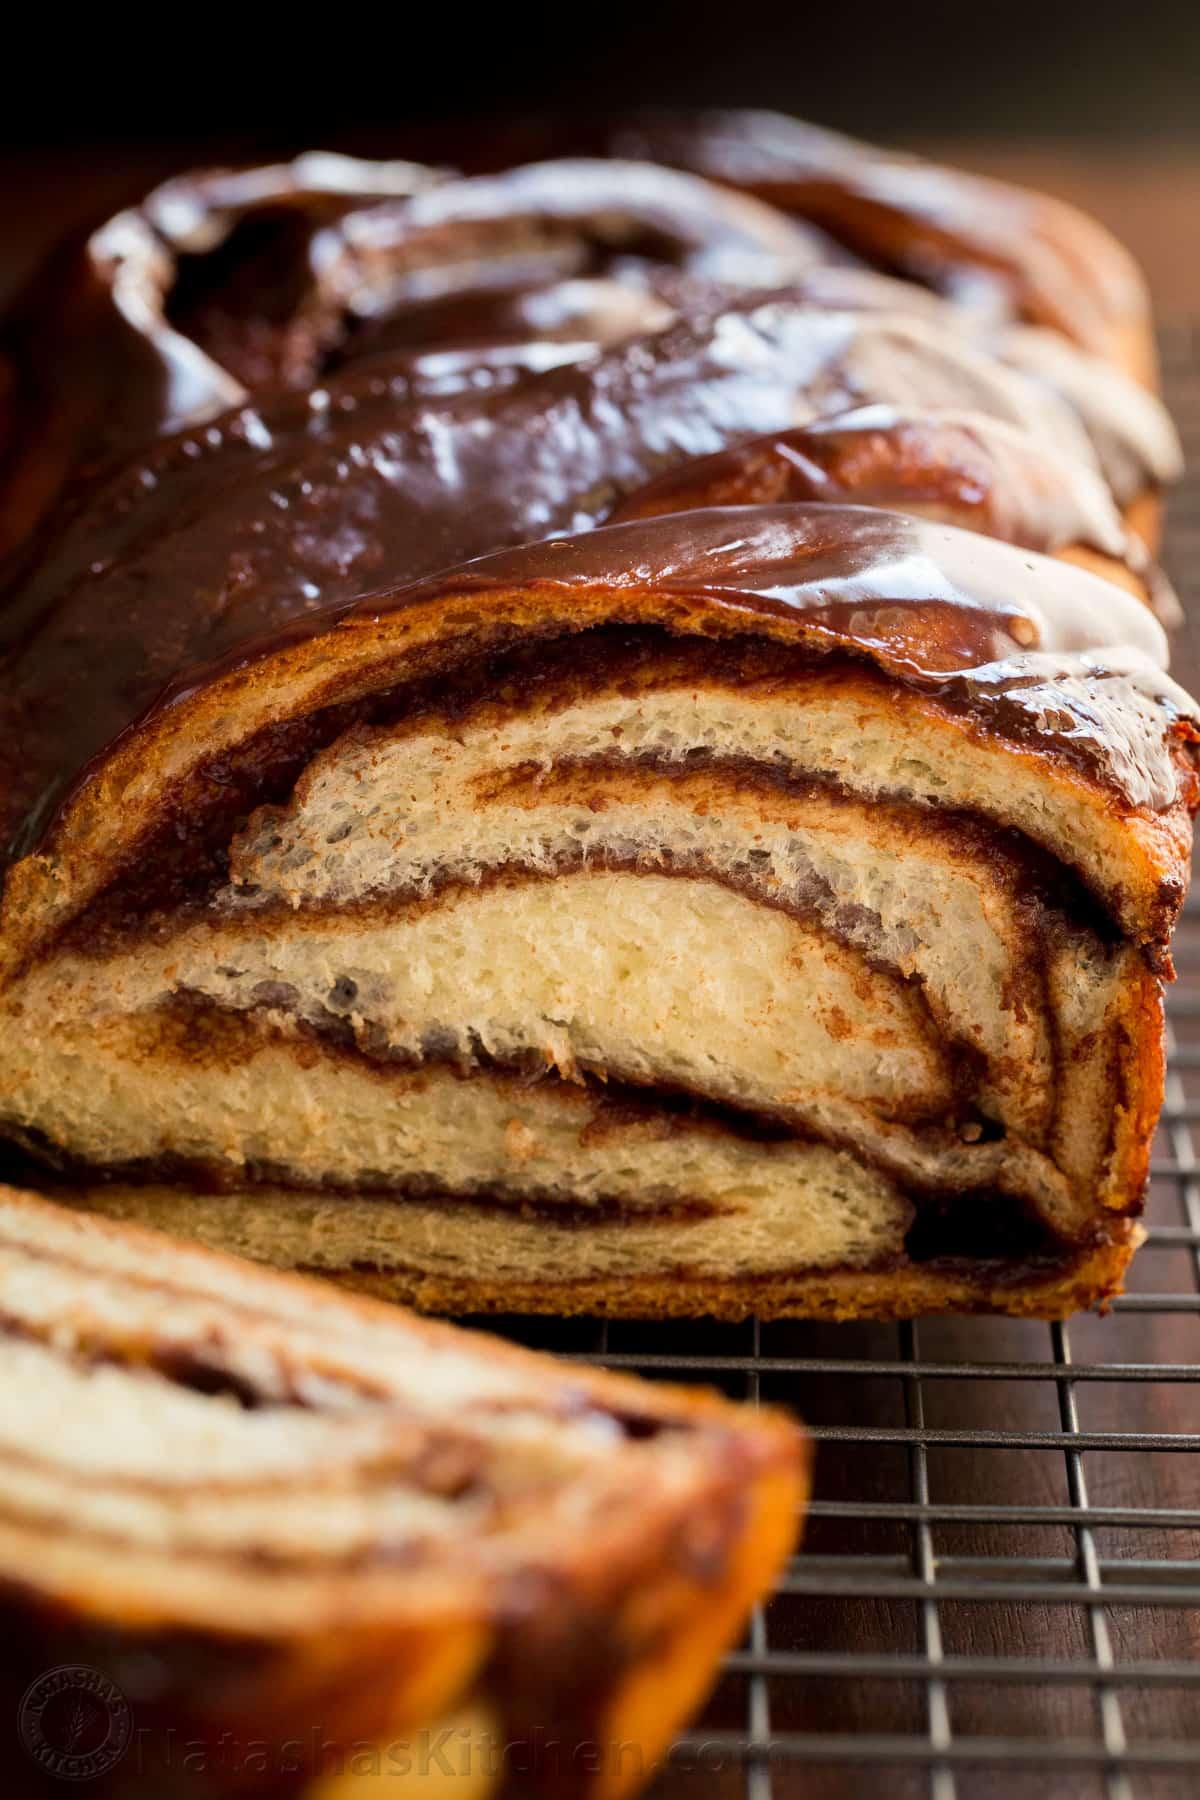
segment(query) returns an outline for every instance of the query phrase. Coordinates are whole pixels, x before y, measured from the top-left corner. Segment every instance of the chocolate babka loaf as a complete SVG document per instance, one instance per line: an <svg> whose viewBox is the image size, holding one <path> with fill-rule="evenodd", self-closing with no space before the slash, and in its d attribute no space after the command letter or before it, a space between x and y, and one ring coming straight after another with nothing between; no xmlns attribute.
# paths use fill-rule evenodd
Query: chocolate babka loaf
<svg viewBox="0 0 1200 1800"><path fill-rule="evenodd" d="M864 263L868 234L798 221L690 175L594 158L460 179L405 170L183 180L145 202L137 227L162 253L154 315L240 395L234 407L176 433L146 412L98 457L83 427L47 524L22 532L0 615L0 818L12 844L0 923L0 1130L85 1202L440 1308L902 1314L938 1306L1059 1313L1116 1291L1132 1250L1162 1083L1161 986L1186 878L1197 786L1194 704L1163 674L1172 597L1149 558L1147 519L1178 458L1170 422L1100 329L1067 328L1066 288L1086 314L1077 224L1033 270L998 236L990 304L938 274L938 294ZM1133 287L1092 309L1132 321ZM1062 260L1059 317L1037 282Z"/></svg>
<svg viewBox="0 0 1200 1800"><path fill-rule="evenodd" d="M6 1624L2 1683L25 1750L9 1752L7 1792L37 1794L36 1774L87 1782L89 1792L147 1797L259 1793L327 1800L377 1792L428 1793L450 1747L464 1794L617 1798L639 1790L794 1544L806 1487L806 1447L797 1425L708 1395L582 1369L144 1232L85 1219L11 1189L0 1189L0 1608ZM108 1719L70 1735L71 1702Z"/></svg>

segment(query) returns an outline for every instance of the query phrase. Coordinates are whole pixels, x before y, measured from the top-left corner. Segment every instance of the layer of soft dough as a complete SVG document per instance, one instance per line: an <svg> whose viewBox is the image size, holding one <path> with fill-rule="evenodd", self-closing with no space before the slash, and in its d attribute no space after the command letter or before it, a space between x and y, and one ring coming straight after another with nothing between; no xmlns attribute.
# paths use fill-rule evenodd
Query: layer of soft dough
<svg viewBox="0 0 1200 1800"><path fill-rule="evenodd" d="M358 735L320 759L303 781L291 806L259 815L234 852L234 874L253 904L338 905L387 891L426 893L439 880L477 882L508 866L552 873L565 861L628 862L642 870L702 868L776 904L802 908L830 931L906 978L916 977L940 1030L987 1058L982 1104L1009 1127L1035 1139L1045 1132L1053 1099L1052 1033L1044 1002L1041 952L1021 905L1019 871L929 814L838 796L823 785L798 792L751 780L737 767L701 768L680 759L662 770L629 761L614 767L521 762L535 748L546 759L556 750L553 730L537 745L525 720L508 733L484 729L452 738L433 732Z"/></svg>
<svg viewBox="0 0 1200 1800"><path fill-rule="evenodd" d="M217 1052L203 1023L145 1018L107 1020L39 1043L25 1070L5 1075L5 1105L18 1116L36 1112L37 1127L95 1166L122 1165L146 1156L192 1158L238 1178L251 1165L309 1185L408 1187L405 1198L296 1195L296 1219L310 1218L314 1232L352 1230L341 1246L348 1260L385 1256L392 1241L412 1243L410 1222L419 1218L422 1253L436 1262L443 1237L454 1232L455 1197L485 1196L515 1228L521 1201L595 1210L598 1220L621 1208L621 1228L608 1234L613 1271L684 1262L706 1273L871 1263L900 1253L913 1210L888 1179L842 1152L808 1142L756 1142L686 1116L613 1110L589 1090L551 1081L533 1084L490 1074L464 1078L441 1066L415 1071L381 1069L315 1046L275 1040L261 1027L221 1024ZM450 1196L414 1212L413 1192Z"/></svg>
<svg viewBox="0 0 1200 1800"><path fill-rule="evenodd" d="M155 1019L157 1008L182 995L263 1016L285 1033L299 1020L349 1029L372 1058L530 1060L575 1079L586 1069L647 1086L672 1086L785 1120L794 1128L861 1149L900 1177L928 1187L993 1184L1029 1199L1065 1231L1078 1226L1081 1197L1046 1155L1014 1134L981 1142L978 1129L959 1138L951 1122L959 1110L954 1047L939 1040L916 988L870 965L860 953L711 880L589 870L558 877L469 888L382 918L305 915L201 924L107 962L65 958L38 974L0 1016L0 1115L69 1145L90 1102L73 1083L63 1106L51 1062L58 1031L50 1032L31 1060L30 1022L64 1016L87 1022L89 1050L99 1067L106 1016ZM359 1137L342 1126L344 1153L360 1182L374 1169ZM219 1143L224 1124L219 1109L199 1115L198 1127ZM279 1161L293 1169L300 1152L284 1139ZM12 1070L25 1066L22 1098L11 1092ZM302 1114L292 1128L294 1141L307 1133Z"/></svg>
<svg viewBox="0 0 1200 1800"><path fill-rule="evenodd" d="M698 756L749 761L777 774L831 778L864 801L855 823L881 798L896 797L939 809L962 810L1019 830L1078 872L1122 913L1133 901L1133 845L1125 823L1074 784L1050 781L1041 756L1005 756L957 730L921 729L921 720L894 707L894 696L866 687L812 679L726 686L699 675L657 687L632 679L623 691L591 696L528 697L528 711L485 705L464 720L431 717L405 728L349 733L313 761L288 808L266 811L234 847L232 878L299 905L318 899L343 900L365 891L427 883L447 867L472 877L492 862L497 839L506 828L518 830L527 849L538 824L507 822L486 782L506 769L547 773L557 765L599 758L626 762L651 757L683 767ZM1059 707L1068 692L1086 707L1102 702L1104 677L1097 675L1094 694L1074 680L1031 692L1031 709ZM573 842L597 822L567 822Z"/></svg>
<svg viewBox="0 0 1200 1800"><path fill-rule="evenodd" d="M1075 1009L1057 1006L1060 1045L1077 1046L1052 1087L1056 1126L1045 1149L1013 1132L986 1133L961 1111L959 1052L936 1032L917 988L798 920L712 880L592 869L465 888L381 912L294 913L207 920L104 961L65 954L34 972L0 1010L0 1119L85 1161L115 1164L179 1154L204 1162L271 1164L293 1179L387 1186L408 1184L413 1170L393 1144L376 1151L356 1119L323 1118L324 1163L311 1166L317 1137L300 1076L316 1054L297 1021L355 1040L379 1079L383 1115L402 1062L517 1060L579 1080L586 1069L651 1087L667 1085L772 1116L865 1154L907 1185L944 1190L989 1185L1029 1200L1055 1228L1074 1235L1093 1213L1111 1135L1111 1029L1128 987L1130 955L1095 960L1070 943L1056 960L1069 966ZM219 1094L186 1100L186 1071L203 1042L182 1043L183 1076L170 1072L170 1049L182 1047L162 1008L197 997L247 1021L226 1055L244 1056L258 1018L280 1035L286 1119L268 1145L250 1117L237 1127ZM1074 1109L1089 1128L1064 1158L1063 1120ZM453 1137L468 1128L458 1113L439 1170L453 1169ZM1047 1096L1034 1072L1028 1091L1034 1112ZM564 1170L567 1190L583 1177Z"/></svg>

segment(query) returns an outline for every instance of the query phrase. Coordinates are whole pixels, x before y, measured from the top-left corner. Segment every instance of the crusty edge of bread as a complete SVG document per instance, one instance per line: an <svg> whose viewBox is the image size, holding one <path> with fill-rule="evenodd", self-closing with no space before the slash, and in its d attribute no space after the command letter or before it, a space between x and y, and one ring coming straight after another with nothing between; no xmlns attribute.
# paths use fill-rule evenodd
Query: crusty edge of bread
<svg viewBox="0 0 1200 1800"><path fill-rule="evenodd" d="M1026 1282L1003 1277L1003 1265L981 1262L977 1271L915 1264L886 1270L799 1271L795 1274L723 1280L662 1273L623 1280L618 1291L608 1279L494 1284L485 1279L449 1279L403 1268L375 1271L328 1271L331 1278L360 1292L438 1313L593 1315L614 1318L662 1319L707 1316L724 1321L789 1318L899 1320L937 1313L984 1313L1058 1320L1096 1305L1104 1306L1123 1291L1125 1273L1144 1232L1132 1225L1109 1242L1098 1245L1063 1269L1032 1274Z"/></svg>

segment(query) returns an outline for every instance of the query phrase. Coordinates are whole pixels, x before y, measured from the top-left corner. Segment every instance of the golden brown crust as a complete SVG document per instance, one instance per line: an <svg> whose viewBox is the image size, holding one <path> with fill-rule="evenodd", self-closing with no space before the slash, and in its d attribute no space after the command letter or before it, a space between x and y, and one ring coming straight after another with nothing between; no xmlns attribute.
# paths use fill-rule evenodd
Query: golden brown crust
<svg viewBox="0 0 1200 1800"><path fill-rule="evenodd" d="M802 1271L792 1276L722 1281L679 1274L624 1279L618 1292L609 1280L492 1284L486 1278L449 1280L416 1270L321 1271L351 1289L437 1314L541 1313L643 1319L709 1316L720 1320L808 1318L892 1320L942 1313L986 1313L1056 1320L1107 1302L1123 1292L1125 1272L1143 1233L1133 1225L1127 1233L1089 1251L1066 1266L1014 1281L1011 1270L995 1265L946 1269L917 1265L885 1270Z"/></svg>

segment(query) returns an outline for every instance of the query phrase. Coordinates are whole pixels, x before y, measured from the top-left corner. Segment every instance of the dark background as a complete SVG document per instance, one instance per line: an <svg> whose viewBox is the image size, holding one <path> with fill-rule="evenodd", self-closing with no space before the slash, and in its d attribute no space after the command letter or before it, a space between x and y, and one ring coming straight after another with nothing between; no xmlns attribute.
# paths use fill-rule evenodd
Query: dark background
<svg viewBox="0 0 1200 1800"><path fill-rule="evenodd" d="M110 7L83 18L57 9L43 16L27 0L7 44L0 129L9 145L222 139L260 145L334 136L385 142L428 119L668 101L776 106L869 135L927 137L944 133L1149 138L1200 136L1200 4L1189 0L944 0L696 0L682 5L580 4L468 7L458 2L322 8L158 9L133 29Z"/></svg>
<svg viewBox="0 0 1200 1800"><path fill-rule="evenodd" d="M1061 193L1104 217L1148 267L1160 308L1171 315L1200 312L1200 0L694 0L689 4L465 5L456 0L369 7L156 9L137 18L111 8L69 12L25 1L5 19L0 97L0 299L63 227L106 215L171 170L194 162L247 161L312 146L465 161L471 139L503 122L549 113L568 118L649 104L768 106Z"/></svg>

